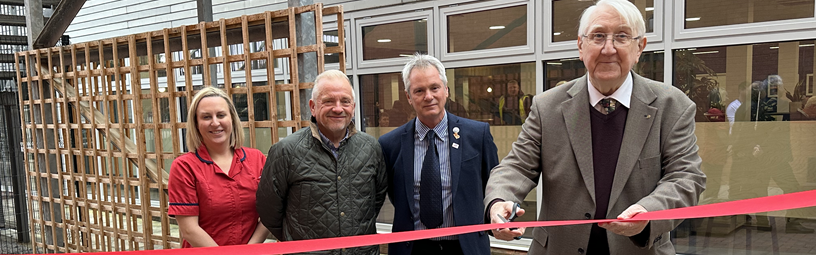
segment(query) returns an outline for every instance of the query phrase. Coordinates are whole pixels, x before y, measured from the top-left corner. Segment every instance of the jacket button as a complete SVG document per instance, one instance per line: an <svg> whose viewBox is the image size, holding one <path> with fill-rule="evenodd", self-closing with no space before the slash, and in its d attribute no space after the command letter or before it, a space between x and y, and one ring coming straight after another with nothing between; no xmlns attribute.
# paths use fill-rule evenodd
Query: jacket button
<svg viewBox="0 0 816 255"><path fill-rule="evenodd" d="M341 175L340 177L339 175L337 178L338 181L342 179Z"/></svg>
<svg viewBox="0 0 816 255"><path fill-rule="evenodd" d="M345 216L345 214L346 213L342 212L340 214L341 217Z"/></svg>
<svg viewBox="0 0 816 255"><path fill-rule="evenodd" d="M578 251L579 254L584 254L584 252L585 252L583 248L579 248Z"/></svg>
<svg viewBox="0 0 816 255"><path fill-rule="evenodd" d="M586 218L584 219L591 219L591 217L592 217L590 213L585 213L584 217Z"/></svg>

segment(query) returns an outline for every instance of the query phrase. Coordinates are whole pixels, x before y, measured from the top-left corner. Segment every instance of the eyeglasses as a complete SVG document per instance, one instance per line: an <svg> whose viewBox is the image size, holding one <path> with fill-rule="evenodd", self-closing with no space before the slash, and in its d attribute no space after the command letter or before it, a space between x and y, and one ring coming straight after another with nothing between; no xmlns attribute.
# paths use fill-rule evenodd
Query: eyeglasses
<svg viewBox="0 0 816 255"><path fill-rule="evenodd" d="M636 37L631 36L626 34L617 34L595 33L591 33L582 37L587 38L590 43L596 46L604 46L610 35L612 36L613 46L618 47L622 47L629 46L633 40L636 40L641 38L640 36Z"/></svg>

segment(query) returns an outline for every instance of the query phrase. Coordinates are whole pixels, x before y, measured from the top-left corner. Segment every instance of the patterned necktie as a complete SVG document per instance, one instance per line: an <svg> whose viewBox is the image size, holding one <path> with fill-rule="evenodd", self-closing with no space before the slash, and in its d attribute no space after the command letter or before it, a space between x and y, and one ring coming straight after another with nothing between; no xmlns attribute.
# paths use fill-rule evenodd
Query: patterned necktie
<svg viewBox="0 0 816 255"><path fill-rule="evenodd" d="M599 103L602 109L602 113L606 115L611 113L615 111L616 108L618 103L615 99L611 98L603 98Z"/></svg>
<svg viewBox="0 0 816 255"><path fill-rule="evenodd" d="M440 163L435 144L435 132L431 130L425 135L429 145L422 164L420 184L420 220L427 228L432 229L441 225L443 221L442 196L441 185L441 176L439 167Z"/></svg>

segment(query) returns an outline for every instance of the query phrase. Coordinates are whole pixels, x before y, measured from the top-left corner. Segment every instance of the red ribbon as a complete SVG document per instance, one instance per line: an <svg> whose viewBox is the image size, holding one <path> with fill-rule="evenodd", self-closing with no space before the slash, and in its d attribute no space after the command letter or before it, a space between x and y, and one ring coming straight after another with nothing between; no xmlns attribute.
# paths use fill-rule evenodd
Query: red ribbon
<svg viewBox="0 0 816 255"><path fill-rule="evenodd" d="M365 246L408 241L461 234L501 228L516 227L546 227L620 221L615 219L597 220L540 221L530 222L512 222L501 224L485 224L415 231L319 239L246 245L198 248L157 250L96 253L100 254L123 255L136 254L182 254L186 255L261 254L282 254L308 252ZM714 217L785 210L816 206L816 190L749 199L658 211L642 213L626 221L656 220L666 220Z"/></svg>

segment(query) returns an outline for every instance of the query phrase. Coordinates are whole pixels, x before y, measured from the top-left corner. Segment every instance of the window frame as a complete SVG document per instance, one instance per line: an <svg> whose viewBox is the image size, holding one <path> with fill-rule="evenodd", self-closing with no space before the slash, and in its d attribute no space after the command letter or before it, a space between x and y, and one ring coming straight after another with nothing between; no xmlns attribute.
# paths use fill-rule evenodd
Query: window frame
<svg viewBox="0 0 816 255"><path fill-rule="evenodd" d="M816 29L816 5L814 5L814 17L806 18L748 23L740 24L726 25L686 29L685 26L685 6L686 0L679 0L674 2L674 17L673 22L674 33L673 35L675 40L697 39L702 40L709 38L720 38L730 36L750 35L754 38L765 38L769 41L780 41L779 37L770 35L779 32L793 32L799 30L809 30ZM745 43L756 43L753 41ZM728 44L733 44L733 40ZM781 41L789 40L786 38ZM761 39L756 42L761 42Z"/></svg>
<svg viewBox="0 0 816 255"><path fill-rule="evenodd" d="M364 60L363 37L362 28L366 26L370 26L387 24L426 19L427 46L428 44L427 54L432 55L436 55L435 46L434 42L435 38L434 28L436 27L434 16L434 8L422 9L409 13L384 13L377 17L371 17L367 16L355 19L354 26L355 31L353 34L356 42L354 47L359 56L355 57L356 61L356 68L361 69L388 66L400 66L404 65L406 61L401 57L370 60Z"/></svg>
<svg viewBox="0 0 816 255"><path fill-rule="evenodd" d="M539 23L543 25L542 32L542 43L539 52L545 53L565 51L577 51L577 45L575 40L560 42L553 42L553 26L552 16L553 12L553 0L543 0L541 8L541 15L537 15L542 19ZM664 0L654 0L654 11L653 9L654 18L653 31L645 33L644 37L647 38L647 45L652 44L656 45L661 44L664 40L663 36L664 34Z"/></svg>
<svg viewBox="0 0 816 255"><path fill-rule="evenodd" d="M488 1L465 5L454 5L439 8L439 28L440 32L439 45L441 61L451 61L477 59L482 59L488 57L508 56L513 55L532 54L535 50L535 6L528 0L517 0L506 2ZM458 52L449 52L448 37L449 32L447 16L494 10L505 8L521 6L526 4L527 20L527 36L526 45L505 47L492 49L474 50Z"/></svg>

